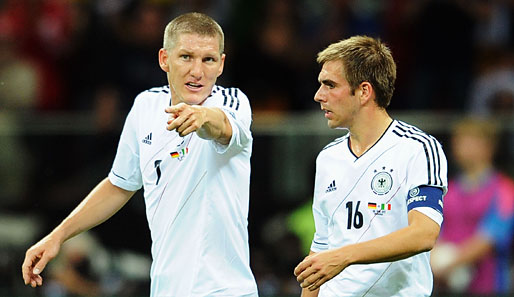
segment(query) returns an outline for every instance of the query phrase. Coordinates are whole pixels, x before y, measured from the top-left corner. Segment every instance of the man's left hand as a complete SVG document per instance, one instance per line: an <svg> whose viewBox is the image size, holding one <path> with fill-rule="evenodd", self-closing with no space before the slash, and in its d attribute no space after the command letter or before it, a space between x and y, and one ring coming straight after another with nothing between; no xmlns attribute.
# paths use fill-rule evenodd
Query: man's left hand
<svg viewBox="0 0 514 297"><path fill-rule="evenodd" d="M341 258L341 252L338 250L330 250L313 254L306 257L294 270L294 275L297 276L297 280L302 288L307 288L312 291L318 289L323 284L341 272L341 271L348 266Z"/></svg>

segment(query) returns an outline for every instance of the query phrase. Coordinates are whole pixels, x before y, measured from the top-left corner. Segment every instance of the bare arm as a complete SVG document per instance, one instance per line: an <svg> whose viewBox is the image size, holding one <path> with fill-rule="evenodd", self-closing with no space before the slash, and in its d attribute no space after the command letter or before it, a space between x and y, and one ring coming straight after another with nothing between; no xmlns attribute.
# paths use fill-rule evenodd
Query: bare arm
<svg viewBox="0 0 514 297"><path fill-rule="evenodd" d="M417 211L411 210L408 215L409 225L406 227L379 238L360 243L348 245L343 247L314 254L307 257L296 267L294 272L302 288L307 288L312 291L317 289L324 283L332 278L350 265L355 264L365 264L394 261L404 259L422 252L429 251L434 245L439 234L440 228L438 224L425 215Z"/></svg>
<svg viewBox="0 0 514 297"><path fill-rule="evenodd" d="M180 136L184 136L196 131L199 137L206 139L211 139L223 144L228 144L232 136L232 128L228 119L224 112L220 108L212 107L193 106L181 103L174 106L167 107L165 111L170 114L167 127L168 130L176 130Z"/></svg>
<svg viewBox="0 0 514 297"><path fill-rule="evenodd" d="M109 218L125 205L135 192L127 191L115 186L106 178L98 184L82 202L49 234L29 249L27 250L25 259L22 265L22 273L25 284L29 284L33 287L42 285L42 278L40 275L47 263L57 255L62 244L68 239L103 222Z"/></svg>

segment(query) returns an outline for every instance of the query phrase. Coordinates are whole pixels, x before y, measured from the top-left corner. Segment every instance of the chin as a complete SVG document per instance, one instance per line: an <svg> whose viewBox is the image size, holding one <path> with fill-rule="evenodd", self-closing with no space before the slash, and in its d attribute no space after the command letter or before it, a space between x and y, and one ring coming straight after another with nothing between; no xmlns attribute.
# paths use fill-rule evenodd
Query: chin
<svg viewBox="0 0 514 297"><path fill-rule="evenodd" d="M206 95L201 95L197 94L199 95L188 96L184 96L184 103L188 104L189 105L198 105L202 103L203 103L208 96L208 94Z"/></svg>
<svg viewBox="0 0 514 297"><path fill-rule="evenodd" d="M327 124L329 128L334 129L340 127L337 125L338 124L329 120Z"/></svg>

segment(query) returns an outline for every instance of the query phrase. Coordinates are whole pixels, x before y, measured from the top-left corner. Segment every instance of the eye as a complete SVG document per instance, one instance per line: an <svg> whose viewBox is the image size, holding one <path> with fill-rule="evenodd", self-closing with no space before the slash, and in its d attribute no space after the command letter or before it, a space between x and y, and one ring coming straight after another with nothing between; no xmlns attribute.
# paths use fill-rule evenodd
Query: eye
<svg viewBox="0 0 514 297"><path fill-rule="evenodd" d="M216 62L216 59L213 57L206 57L202 60L205 62Z"/></svg>
<svg viewBox="0 0 514 297"><path fill-rule="evenodd" d="M335 88L335 84L334 83L329 81L325 81L324 83L323 81L323 85L327 86L329 89L333 89Z"/></svg>
<svg viewBox="0 0 514 297"><path fill-rule="evenodd" d="M180 54L180 59L186 61L190 60L191 56L186 54L182 54L181 56Z"/></svg>

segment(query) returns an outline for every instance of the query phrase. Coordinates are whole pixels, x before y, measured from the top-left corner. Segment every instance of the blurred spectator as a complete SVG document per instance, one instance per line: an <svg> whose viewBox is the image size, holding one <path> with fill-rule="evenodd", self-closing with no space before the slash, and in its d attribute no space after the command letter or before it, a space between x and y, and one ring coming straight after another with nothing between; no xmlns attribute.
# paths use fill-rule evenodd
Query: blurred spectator
<svg viewBox="0 0 514 297"><path fill-rule="evenodd" d="M438 243L432 253L432 266L437 285L435 290L473 294L505 294L509 292L511 248L514 224L514 182L494 168L493 163L499 132L494 123L487 120L476 118L468 118L458 122L452 132L452 149L454 160L460 171L459 175L450 182L448 192L444 199L444 221Z"/></svg>

